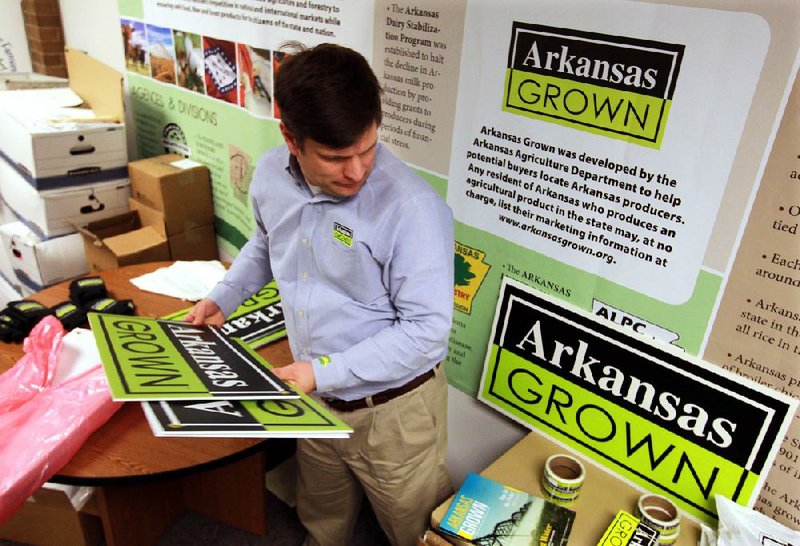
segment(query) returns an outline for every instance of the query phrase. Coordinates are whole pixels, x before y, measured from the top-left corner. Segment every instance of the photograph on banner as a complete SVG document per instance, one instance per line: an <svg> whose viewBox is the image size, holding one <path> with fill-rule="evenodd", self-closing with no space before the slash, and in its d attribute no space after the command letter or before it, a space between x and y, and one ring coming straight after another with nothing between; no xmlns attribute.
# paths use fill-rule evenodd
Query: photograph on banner
<svg viewBox="0 0 800 546"><path fill-rule="evenodd" d="M254 115L265 117L270 117L273 111L272 104L272 52L268 49L255 48L248 45L239 43L237 47L237 54L240 78L239 87L239 104Z"/></svg>
<svg viewBox="0 0 800 546"><path fill-rule="evenodd" d="M197 34L175 30L174 37L176 59L177 83L180 87L203 94L205 93L204 76L205 70L204 66L203 46L202 37Z"/></svg>
<svg viewBox="0 0 800 546"><path fill-rule="evenodd" d="M125 70L143 75L150 75L149 52L145 30L145 25L142 21L138 21L126 18L121 18L120 23L123 41L123 46L125 58Z"/></svg>
<svg viewBox="0 0 800 546"><path fill-rule="evenodd" d="M148 24L146 26L147 45L149 54L150 76L155 80L167 84L174 84L176 80L174 40L171 28Z"/></svg>
<svg viewBox="0 0 800 546"><path fill-rule="evenodd" d="M204 36L203 41L204 73L206 92L208 96L234 104L238 104L238 78L236 50L235 42Z"/></svg>
<svg viewBox="0 0 800 546"><path fill-rule="evenodd" d="M649 491L668 496L693 518L711 522L715 519L715 493L748 507L754 504L796 410L799 401L666 346L658 346L628 330L601 321L593 315L543 294L505 276L496 312L479 395L480 399L500 412L586 456L613 473Z"/></svg>

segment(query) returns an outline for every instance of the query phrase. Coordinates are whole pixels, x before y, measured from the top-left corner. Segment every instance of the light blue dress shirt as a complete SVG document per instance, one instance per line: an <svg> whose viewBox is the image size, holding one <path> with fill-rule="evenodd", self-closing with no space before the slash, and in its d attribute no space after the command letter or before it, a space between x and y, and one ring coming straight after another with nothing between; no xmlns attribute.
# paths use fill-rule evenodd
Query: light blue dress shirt
<svg viewBox="0 0 800 546"><path fill-rule="evenodd" d="M380 144L373 169L358 194L344 199L312 191L285 146L268 151L258 161L250 191L257 227L221 282L209 294L227 317L237 306L274 277L278 282L290 345L295 360L311 360L319 393L349 401L402 385L433 367L445 357L453 312L454 264L454 243L452 211L428 183Z"/></svg>

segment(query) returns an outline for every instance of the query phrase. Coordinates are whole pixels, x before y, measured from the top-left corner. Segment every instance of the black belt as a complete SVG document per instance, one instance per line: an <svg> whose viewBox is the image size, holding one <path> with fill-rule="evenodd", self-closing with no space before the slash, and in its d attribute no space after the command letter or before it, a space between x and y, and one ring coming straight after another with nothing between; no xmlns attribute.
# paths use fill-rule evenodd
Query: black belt
<svg viewBox="0 0 800 546"><path fill-rule="evenodd" d="M434 368L416 377L404 385L386 390L367 397L350 401L323 397L323 401L330 407L335 410L341 412L351 412L357 410L380 405L409 392L425 383L427 381L435 376L435 369L441 364L437 364Z"/></svg>

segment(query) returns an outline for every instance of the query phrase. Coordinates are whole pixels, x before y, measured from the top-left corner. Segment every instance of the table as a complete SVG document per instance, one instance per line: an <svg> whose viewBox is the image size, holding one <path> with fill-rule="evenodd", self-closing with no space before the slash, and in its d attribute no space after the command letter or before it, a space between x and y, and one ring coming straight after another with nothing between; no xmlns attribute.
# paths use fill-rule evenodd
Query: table
<svg viewBox="0 0 800 546"><path fill-rule="evenodd" d="M179 514L190 509L253 533L265 534L266 527L264 474L268 468L280 462L293 453L294 441L238 438L160 438L154 436L138 403L124 403L111 419L94 433L71 460L49 481L65 484L94 486L107 546L140 546L154 543ZM157 317L189 307L190 302L140 290L130 283L131 279L165 266L171 262L157 262L129 266L100 272L110 296L116 299L132 299L137 307L137 315ZM287 342L285 338L257 350L272 365L284 365L293 361ZM50 306L69 299L68 281L46 289L28 298ZM23 353L22 344L0 344L0 374L14 365Z"/></svg>
<svg viewBox="0 0 800 546"><path fill-rule="evenodd" d="M638 489L594 465L587 458L578 456L586 468L586 476L578 500L568 507L577 513L569 539L569 544L580 546L592 546L599 542L608 526L620 508L636 516L636 503L642 492ZM537 432L529 433L480 473L486 477L541 497L545 496L539 484L545 461L551 454L572 453ZM684 515L681 522L681 532L674 546L696 546L700 537L699 525ZM451 497L434 510L431 516L431 527L437 529L455 496ZM462 540L447 538L459 544L468 544Z"/></svg>

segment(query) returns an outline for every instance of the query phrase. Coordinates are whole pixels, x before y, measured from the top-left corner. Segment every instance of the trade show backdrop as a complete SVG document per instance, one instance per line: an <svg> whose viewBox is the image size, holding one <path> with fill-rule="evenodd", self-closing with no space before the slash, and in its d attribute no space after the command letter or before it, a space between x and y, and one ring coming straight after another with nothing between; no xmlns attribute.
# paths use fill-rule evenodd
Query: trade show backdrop
<svg viewBox="0 0 800 546"><path fill-rule="evenodd" d="M273 74L284 58L280 45L294 39L310 46L324 42L344 43L367 56L385 87L381 142L420 172L451 206L456 218L455 317L446 367L453 387L477 396L503 276L513 279L636 333L655 347L666 344L795 398L800 391L800 174L800 94L796 82L800 36L800 5L780 0L571 1L539 0L118 0L130 98L140 156L177 152L208 165L212 173L218 243L234 256L254 229L247 193L258 155L281 142L272 90ZM796 414L755 507L785 524L800 529L800 427Z"/></svg>

